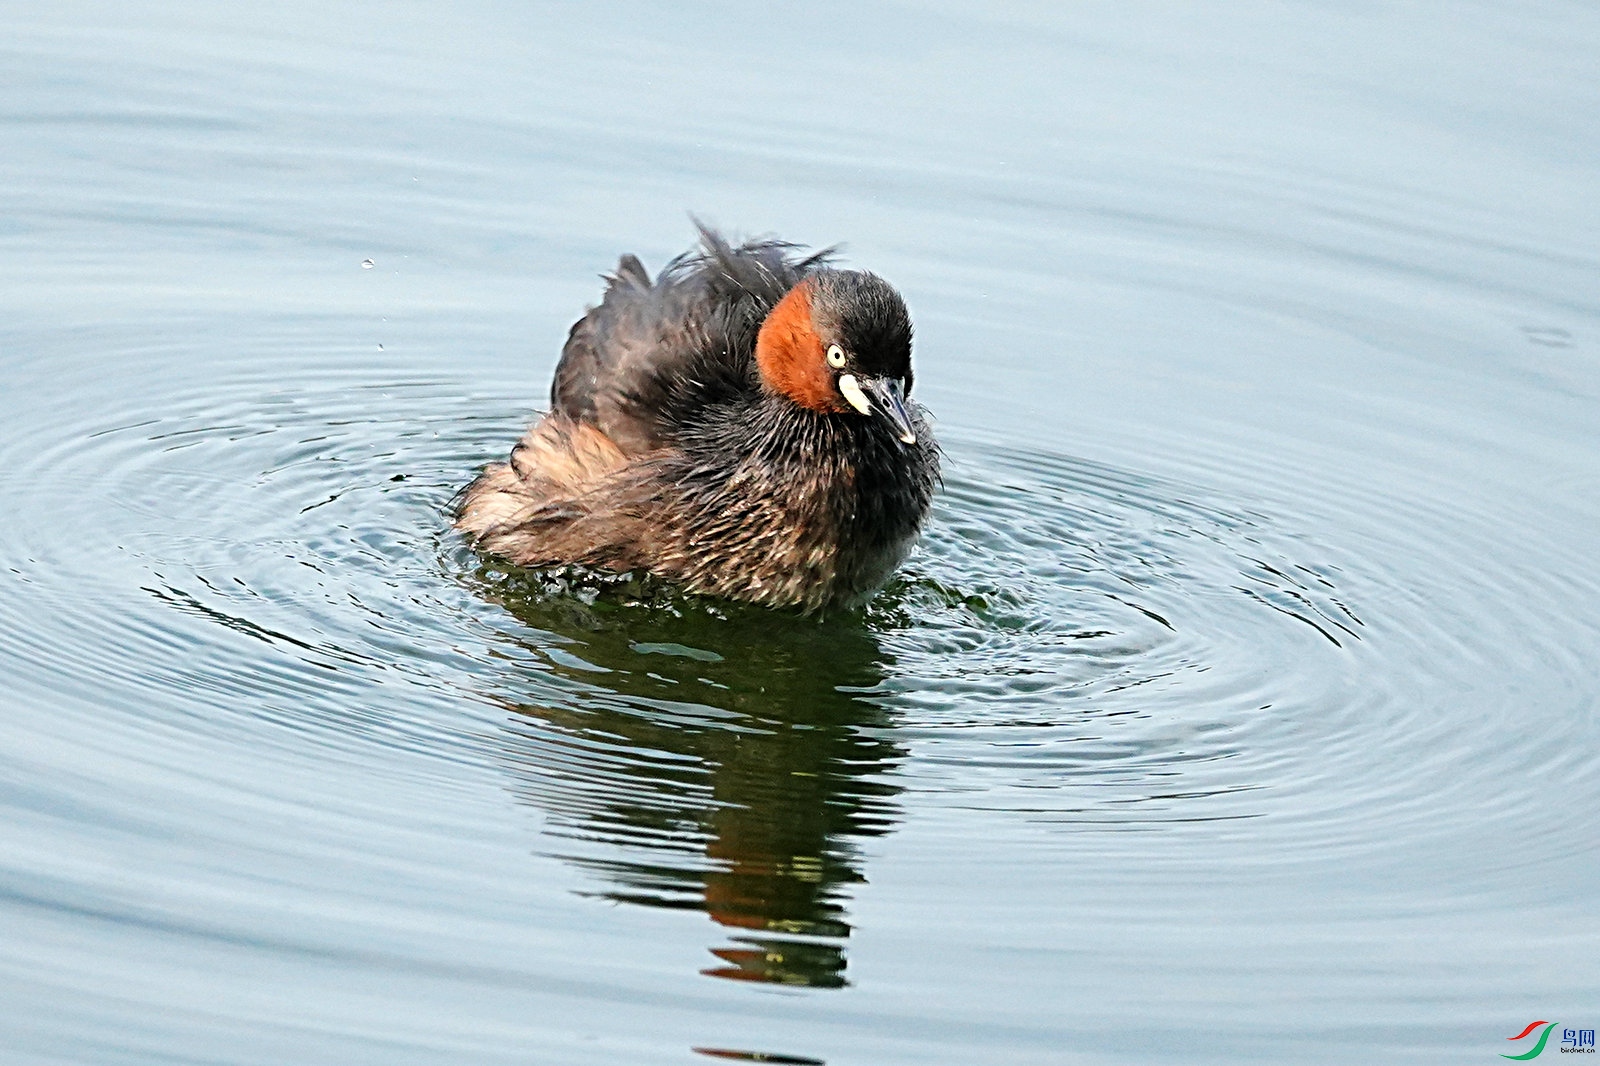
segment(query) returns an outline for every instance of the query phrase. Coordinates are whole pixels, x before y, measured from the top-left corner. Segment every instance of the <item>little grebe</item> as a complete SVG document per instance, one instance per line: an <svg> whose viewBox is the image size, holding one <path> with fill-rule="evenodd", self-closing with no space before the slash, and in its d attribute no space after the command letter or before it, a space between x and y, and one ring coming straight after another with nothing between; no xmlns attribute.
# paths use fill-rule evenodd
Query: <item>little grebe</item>
<svg viewBox="0 0 1600 1066"><path fill-rule="evenodd" d="M464 491L455 523L478 547L528 567L573 563L616 571L646 570L699 593L805 610L859 602L880 586L912 549L939 479L939 454L920 406L910 401L912 328L904 302L893 288L874 274L831 268L829 252L802 257L787 243L762 239L735 247L702 226L700 248L671 262L653 283L637 257L623 256L601 302L573 325L554 375L550 409L513 448L507 463L492 464Z"/></svg>

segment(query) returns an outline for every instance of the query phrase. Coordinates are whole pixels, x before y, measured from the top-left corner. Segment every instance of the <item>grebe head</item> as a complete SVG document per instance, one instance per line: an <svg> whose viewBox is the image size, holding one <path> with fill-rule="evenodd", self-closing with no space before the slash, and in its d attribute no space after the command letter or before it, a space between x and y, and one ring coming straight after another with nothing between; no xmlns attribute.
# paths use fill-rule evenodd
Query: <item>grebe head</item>
<svg viewBox="0 0 1600 1066"><path fill-rule="evenodd" d="M903 444L916 444L916 433L904 402L912 387L911 350L912 326L903 300L895 289L874 274L854 271L822 270L800 282L770 311L757 337L756 358L764 384L798 405L818 412L855 413L881 420Z"/></svg>

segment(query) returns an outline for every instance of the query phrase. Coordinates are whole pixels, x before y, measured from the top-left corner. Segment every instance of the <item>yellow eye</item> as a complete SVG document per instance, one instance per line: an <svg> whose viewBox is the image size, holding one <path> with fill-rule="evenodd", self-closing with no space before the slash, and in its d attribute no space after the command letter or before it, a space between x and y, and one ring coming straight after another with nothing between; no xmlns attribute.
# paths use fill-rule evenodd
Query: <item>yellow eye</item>
<svg viewBox="0 0 1600 1066"><path fill-rule="evenodd" d="M827 350L826 357L828 364L833 368L838 369L842 368L846 365L847 359L843 349L837 344L829 346Z"/></svg>

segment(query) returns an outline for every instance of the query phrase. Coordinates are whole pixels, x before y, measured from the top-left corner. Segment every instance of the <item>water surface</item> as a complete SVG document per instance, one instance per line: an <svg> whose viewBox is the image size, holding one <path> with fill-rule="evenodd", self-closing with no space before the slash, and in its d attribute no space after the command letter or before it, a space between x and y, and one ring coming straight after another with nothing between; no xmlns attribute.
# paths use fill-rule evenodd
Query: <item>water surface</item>
<svg viewBox="0 0 1600 1066"><path fill-rule="evenodd" d="M1082 9L849 6L758 18L743 9L291 5L257 13L200 3L149 11L84 4L5 16L0 48L0 678L0 1041L15 1062L706 1062L708 1055L829 1063L1494 1060L1534 1017L1592 1026L1600 1011L1600 770L1600 339L1600 15L1577 4L1342 11L1309 4ZM657 268L691 240L690 210L733 231L830 245L902 287L917 323L918 395L935 413L948 475L923 545L866 609L811 619L686 597L645 580L517 571L471 553L448 528L449 500L480 465L503 455L543 396L565 331L625 250Z"/></svg>

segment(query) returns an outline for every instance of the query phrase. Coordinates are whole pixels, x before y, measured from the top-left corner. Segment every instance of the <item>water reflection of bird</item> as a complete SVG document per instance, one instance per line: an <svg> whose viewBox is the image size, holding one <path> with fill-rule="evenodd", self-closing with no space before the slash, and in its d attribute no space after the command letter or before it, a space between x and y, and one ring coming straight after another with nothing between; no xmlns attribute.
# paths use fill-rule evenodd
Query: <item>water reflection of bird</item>
<svg viewBox="0 0 1600 1066"><path fill-rule="evenodd" d="M456 522L477 546L525 566L577 563L615 571L648 570L693 591L769 605L799 605L807 609L859 602L882 584L908 553L925 519L938 478L938 452L919 406L911 401L911 323L901 295L874 274L831 268L826 252L801 258L789 244L767 240L733 246L702 226L702 247L671 262L653 282L636 257L623 256L601 302L573 326L554 375L550 411L527 432L505 463L492 464L464 491Z"/></svg>
<svg viewBox="0 0 1600 1066"><path fill-rule="evenodd" d="M496 595L533 629L527 641L552 669L529 677L532 690L513 700L504 752L518 795L548 811L548 830L563 841L556 853L609 881L606 898L652 906L702 909L736 936L711 950L722 961L703 972L725 978L826 987L844 985L848 887L862 880L859 841L888 832L897 819L896 788L885 776L904 754L888 737L886 712L856 691L876 687L886 677L881 653L869 632L857 624L820 624L780 613L728 604L721 614L630 608L607 596L589 605L571 597L520 594L503 586Z"/></svg>

